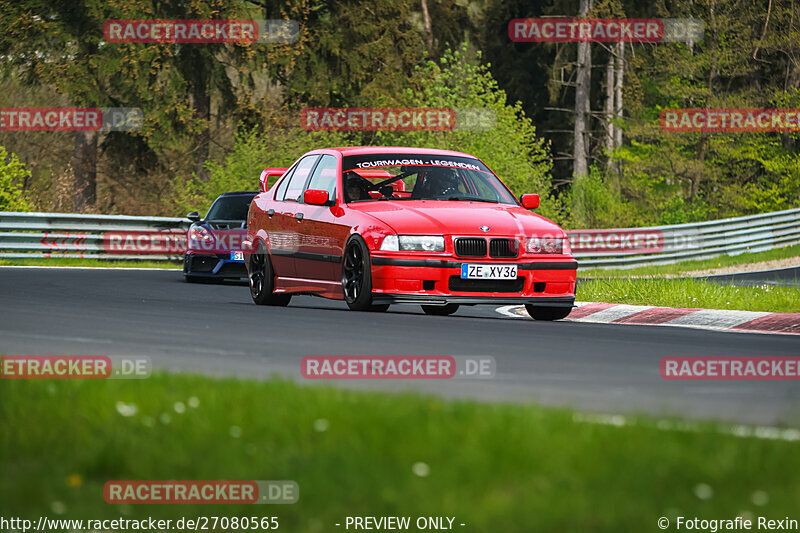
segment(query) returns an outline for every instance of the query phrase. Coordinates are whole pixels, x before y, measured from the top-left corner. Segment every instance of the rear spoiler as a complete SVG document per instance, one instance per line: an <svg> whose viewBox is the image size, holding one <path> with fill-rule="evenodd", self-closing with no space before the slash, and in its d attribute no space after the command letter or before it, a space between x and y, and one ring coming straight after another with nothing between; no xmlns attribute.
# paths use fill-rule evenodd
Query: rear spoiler
<svg viewBox="0 0 800 533"><path fill-rule="evenodd" d="M270 178L275 177L280 177L289 169L285 168L270 167L263 170L260 177L260 187L262 192L267 192L269 186L269 182Z"/></svg>

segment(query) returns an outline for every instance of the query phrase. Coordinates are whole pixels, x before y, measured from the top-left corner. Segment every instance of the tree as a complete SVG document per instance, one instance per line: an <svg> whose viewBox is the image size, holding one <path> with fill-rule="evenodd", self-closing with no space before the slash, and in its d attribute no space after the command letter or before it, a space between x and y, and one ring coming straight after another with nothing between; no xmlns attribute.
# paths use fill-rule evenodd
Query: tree
<svg viewBox="0 0 800 533"><path fill-rule="evenodd" d="M25 169L23 165L15 153L9 154L3 146L0 146L0 211L30 211L31 207L29 202L21 185L30 175L29 171Z"/></svg>
<svg viewBox="0 0 800 533"><path fill-rule="evenodd" d="M587 176L589 172L588 161L589 141L588 132L591 116L591 44L587 41L580 41L577 46L577 69L574 110L573 157L573 180L579 181ZM581 195L576 195L571 209L581 214L585 208L584 200ZM582 18L587 16L592 8L592 0L580 0L580 14Z"/></svg>

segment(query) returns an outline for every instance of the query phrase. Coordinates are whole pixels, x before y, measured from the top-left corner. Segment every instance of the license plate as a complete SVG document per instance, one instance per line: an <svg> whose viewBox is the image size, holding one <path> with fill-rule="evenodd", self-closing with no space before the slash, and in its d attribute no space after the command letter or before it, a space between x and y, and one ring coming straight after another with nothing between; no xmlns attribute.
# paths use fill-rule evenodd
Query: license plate
<svg viewBox="0 0 800 533"><path fill-rule="evenodd" d="M461 279L491 279L496 280L517 279L517 265L500 265L478 264L461 264Z"/></svg>
<svg viewBox="0 0 800 533"><path fill-rule="evenodd" d="M238 251L236 252L231 252L231 260L234 261L244 261L243 253L242 251Z"/></svg>

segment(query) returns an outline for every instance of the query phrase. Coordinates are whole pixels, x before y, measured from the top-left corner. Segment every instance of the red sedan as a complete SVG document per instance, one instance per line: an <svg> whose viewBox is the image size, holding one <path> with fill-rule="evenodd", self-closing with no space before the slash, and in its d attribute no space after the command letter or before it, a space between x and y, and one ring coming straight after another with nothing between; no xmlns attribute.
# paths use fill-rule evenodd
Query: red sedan
<svg viewBox="0 0 800 533"><path fill-rule="evenodd" d="M255 197L249 208L247 238L243 246L253 302L262 305L288 305L292 294L309 294L346 301L350 309L384 311L393 303L412 303L421 305L426 314L449 315L462 305L489 304L524 304L532 317L541 321L565 318L573 308L577 263L572 256L565 231L552 222L529 211L540 204L537 194L524 194L519 200L481 160L467 154L444 150L391 147L354 147L313 150L299 158L269 190L262 178L262 192Z"/></svg>

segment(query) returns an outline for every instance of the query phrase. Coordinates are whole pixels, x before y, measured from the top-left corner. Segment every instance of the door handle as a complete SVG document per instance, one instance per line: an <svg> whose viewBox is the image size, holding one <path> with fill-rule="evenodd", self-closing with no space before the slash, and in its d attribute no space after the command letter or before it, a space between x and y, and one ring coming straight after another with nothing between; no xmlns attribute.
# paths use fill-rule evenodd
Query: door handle
<svg viewBox="0 0 800 533"><path fill-rule="evenodd" d="M298 213L295 215L298 222L302 221L303 217L304 217L303 213Z"/></svg>
<svg viewBox="0 0 800 533"><path fill-rule="evenodd" d="M269 209L267 212L268 217L270 217L271 218L274 214L274 209Z"/></svg>

